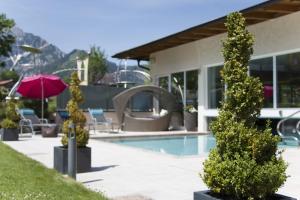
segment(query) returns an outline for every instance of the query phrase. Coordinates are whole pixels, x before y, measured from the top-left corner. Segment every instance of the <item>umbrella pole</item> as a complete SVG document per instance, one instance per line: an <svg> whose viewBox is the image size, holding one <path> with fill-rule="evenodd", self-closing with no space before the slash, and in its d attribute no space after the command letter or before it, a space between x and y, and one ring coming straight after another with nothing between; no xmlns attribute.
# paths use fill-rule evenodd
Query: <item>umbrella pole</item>
<svg viewBox="0 0 300 200"><path fill-rule="evenodd" d="M43 124L44 118L44 90L43 79L41 79L42 93L42 105L41 103L42 107L42 117L41 115L42 122Z"/></svg>
<svg viewBox="0 0 300 200"><path fill-rule="evenodd" d="M44 99L42 97L42 124L44 120Z"/></svg>

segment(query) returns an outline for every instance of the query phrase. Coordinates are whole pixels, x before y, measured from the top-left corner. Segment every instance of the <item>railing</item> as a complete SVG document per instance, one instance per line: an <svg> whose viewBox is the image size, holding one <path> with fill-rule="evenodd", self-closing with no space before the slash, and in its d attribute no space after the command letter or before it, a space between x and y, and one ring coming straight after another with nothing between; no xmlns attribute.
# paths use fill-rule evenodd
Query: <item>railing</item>
<svg viewBox="0 0 300 200"><path fill-rule="evenodd" d="M277 132L280 137L284 140L286 139L287 140L293 140L297 142L299 143L297 144L300 144L299 139L297 137L289 135L288 136L284 134L281 130L281 127L284 123L285 122L292 118L297 114L300 113L300 110L299 110L295 112L283 119L278 122L277 127ZM295 134L296 132L300 137L300 121L298 121L296 125L296 129L292 129L295 130ZM294 131L292 132L294 133Z"/></svg>

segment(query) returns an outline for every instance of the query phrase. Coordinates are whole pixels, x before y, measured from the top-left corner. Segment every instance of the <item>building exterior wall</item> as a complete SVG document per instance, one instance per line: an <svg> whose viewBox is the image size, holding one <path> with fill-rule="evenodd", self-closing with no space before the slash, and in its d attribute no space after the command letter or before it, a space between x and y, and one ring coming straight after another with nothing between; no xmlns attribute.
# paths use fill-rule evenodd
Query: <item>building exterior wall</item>
<svg viewBox="0 0 300 200"><path fill-rule="evenodd" d="M158 52L155 53L150 56L151 72L151 76L155 79L158 77L168 75L172 73L196 69L200 71L198 78L198 125L198 130L203 131L207 130L206 123L206 117L217 115L217 109L207 109L207 90L206 92L207 67L219 65L223 63L222 52L221 54L222 43L221 41L226 38L226 34L220 34L215 36L186 44ZM300 52L300 12L295 13L254 25L248 27L248 30L255 35L254 55L251 58L258 58L283 54L285 53ZM294 112L299 109L295 108L291 109L287 108L283 109L270 109L262 109L261 117L273 117L277 118L284 117Z"/></svg>
<svg viewBox="0 0 300 200"><path fill-rule="evenodd" d="M84 85L87 86L88 84L88 58L87 58L84 60L77 59L77 70L78 76L81 81L80 85Z"/></svg>

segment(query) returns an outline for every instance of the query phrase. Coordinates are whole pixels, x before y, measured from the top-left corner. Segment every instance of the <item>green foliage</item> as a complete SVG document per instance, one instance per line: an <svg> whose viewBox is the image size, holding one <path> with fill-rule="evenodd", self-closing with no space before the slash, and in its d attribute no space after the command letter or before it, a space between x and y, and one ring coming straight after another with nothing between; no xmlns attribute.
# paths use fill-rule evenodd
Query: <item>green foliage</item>
<svg viewBox="0 0 300 200"><path fill-rule="evenodd" d="M1 123L1 127L7 129L14 129L18 128L18 125L16 123L9 119L5 118Z"/></svg>
<svg viewBox="0 0 300 200"><path fill-rule="evenodd" d="M271 130L269 126L263 131L258 130L255 126L255 122L263 105L263 95L262 84L257 78L249 77L247 73L249 60L253 50L254 37L246 30L245 24L245 20L240 13L232 13L227 18L226 26L228 31L228 37L223 43L223 53L225 61L224 67L221 73L223 82L226 86L225 96L217 119L211 123L210 127L216 139L217 146L211 152L208 159L204 163L204 174L200 176L213 192L230 196L235 199L263 199L275 193L278 189L285 181L287 177L285 171L287 166L277 149L277 145L280 139L276 136L272 136Z"/></svg>
<svg viewBox="0 0 300 200"><path fill-rule="evenodd" d="M19 77L20 76L16 73L18 72L7 70L3 70L0 74L0 80L8 80L12 79L14 83L18 81ZM8 95L9 91L9 87L12 84L8 84L10 85L8 86L0 86L0 101L2 101L6 99L4 98Z"/></svg>
<svg viewBox="0 0 300 200"><path fill-rule="evenodd" d="M4 100L5 100L5 99L9 92L7 88L3 87L0 86L0 102Z"/></svg>
<svg viewBox="0 0 300 200"><path fill-rule="evenodd" d="M5 104L3 101L2 103L0 99L0 123L5 117ZM1 122L0 124L0 129L1 127Z"/></svg>
<svg viewBox="0 0 300 200"><path fill-rule="evenodd" d="M1 72L0 76L0 80L8 80L12 79L14 81L12 82L17 82L19 78L19 76L17 72L15 71L7 70L5 70Z"/></svg>
<svg viewBox="0 0 300 200"><path fill-rule="evenodd" d="M98 80L102 79L105 74L107 71L107 63L104 52L99 47L93 46L90 50L88 65L88 78L89 84L93 84L97 82Z"/></svg>
<svg viewBox="0 0 300 200"><path fill-rule="evenodd" d="M9 52L11 51L11 46L15 41L15 39L13 35L12 35L10 31L11 29L15 24L16 23L12 20L10 19L7 19L5 14L0 14L0 56L4 56L5 57L9 56ZM2 67L4 66L4 62L0 62L0 66Z"/></svg>
<svg viewBox="0 0 300 200"><path fill-rule="evenodd" d="M71 98L68 103L66 108L70 115L70 119L64 122L63 129L64 136L63 136L61 141L64 146L67 146L68 142L69 124L73 123L75 127L76 139L78 147L83 147L87 144L89 137L88 131L84 129L85 124L86 120L84 113L81 111L78 105L79 104L83 102L83 97L79 87L80 81L78 77L77 72L73 72L71 76L71 83L70 81L69 89L71 94Z"/></svg>
<svg viewBox="0 0 300 200"><path fill-rule="evenodd" d="M18 128L18 122L20 119L18 113L16 111L16 104L15 100L12 99L7 102L7 103L5 111L6 118L1 122L1 127L4 128Z"/></svg>
<svg viewBox="0 0 300 200"><path fill-rule="evenodd" d="M57 104L57 99L56 98L52 98L48 100L48 112L51 113L55 113L57 108L56 106Z"/></svg>

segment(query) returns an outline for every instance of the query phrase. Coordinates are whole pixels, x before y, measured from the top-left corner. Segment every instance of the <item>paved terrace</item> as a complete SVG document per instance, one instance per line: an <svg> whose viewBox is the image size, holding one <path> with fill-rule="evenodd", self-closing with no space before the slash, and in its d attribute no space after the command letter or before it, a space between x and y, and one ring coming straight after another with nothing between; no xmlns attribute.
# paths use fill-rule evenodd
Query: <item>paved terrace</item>
<svg viewBox="0 0 300 200"><path fill-rule="evenodd" d="M92 172L78 174L76 179L87 187L97 191L101 191L109 197L120 200L130 199L133 200L149 199L158 200L192 200L194 191L207 189L198 174L202 171L202 163L206 157L194 156L179 157L170 155L166 155L154 152L103 142L99 140L100 136L97 134L90 139L88 146L92 147ZM53 168L53 146L60 146L60 138L43 138L39 136L35 136L32 138L21 138L20 141L12 142L4 142L18 151L44 164L46 167ZM300 198L300 148L291 148L284 151L284 158L289 164L287 172L291 176L283 187L278 191L280 193L298 198ZM102 137L118 137L124 135L137 135L133 133L120 134L122 135L109 134L103 134ZM184 134L181 131L176 134Z"/></svg>

